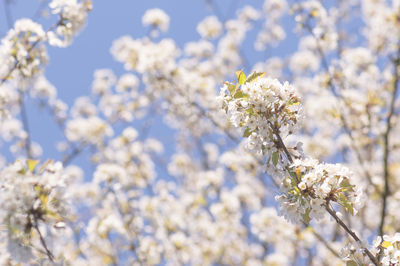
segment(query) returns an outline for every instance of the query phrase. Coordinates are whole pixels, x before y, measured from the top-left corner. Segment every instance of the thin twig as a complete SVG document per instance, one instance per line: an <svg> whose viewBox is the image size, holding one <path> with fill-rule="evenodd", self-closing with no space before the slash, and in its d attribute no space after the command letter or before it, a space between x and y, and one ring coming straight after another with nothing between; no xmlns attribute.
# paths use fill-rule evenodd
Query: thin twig
<svg viewBox="0 0 400 266"><path fill-rule="evenodd" d="M20 61L16 61L12 67L9 70L5 76L0 79L0 85L1 85L10 78L12 74L20 65ZM30 53L40 42L45 41L41 39L37 39L27 50L27 54L31 54ZM59 25L62 21L60 20L55 24L50 27L46 32L46 33L52 30Z"/></svg>
<svg viewBox="0 0 400 266"><path fill-rule="evenodd" d="M325 208L328 212L344 230L359 244L365 253L374 264L378 266L380 264L376 257L370 252L368 248L364 247L363 244L360 239L355 232L354 232L337 216L335 211L331 208L328 202L326 203L325 204Z"/></svg>
<svg viewBox="0 0 400 266"><path fill-rule="evenodd" d="M33 15L32 18L32 20L37 20L42 14L43 10L47 7L47 2L49 1L45 0L41 0L41 1L37 9Z"/></svg>
<svg viewBox="0 0 400 266"><path fill-rule="evenodd" d="M294 162L291 155L285 145L281 137L277 128L278 127L273 126L271 122L270 125L272 128L274 133L277 138L278 142L278 148L284 149L283 150L287 158L292 165Z"/></svg>
<svg viewBox="0 0 400 266"><path fill-rule="evenodd" d="M206 2L212 10L213 12L222 23L223 25L228 19L230 14L234 14L235 13L231 11L238 5L237 0L232 0L227 15L224 15L220 8L219 7L217 1L211 0L205 0ZM250 65L249 62L250 62L239 44L237 47L238 53L242 62L244 68L246 69L250 69ZM224 32L226 32L226 29L224 25Z"/></svg>
<svg viewBox="0 0 400 266"><path fill-rule="evenodd" d="M142 140L146 139L149 135L153 125L153 121L155 116L156 116L156 109L153 105L149 113L148 114L146 119L141 127L139 131L140 133L140 137Z"/></svg>
<svg viewBox="0 0 400 266"><path fill-rule="evenodd" d="M241 140L234 135L226 128L210 115L210 110L205 109L201 105L196 102L191 100L186 94L182 93L181 96L184 97L189 104L197 108L200 114L198 115L209 119L213 125L219 129L231 139L234 143L239 144ZM171 86L179 88L175 82L170 78L168 78L164 76L158 76L157 79L160 80L165 80L171 84ZM268 175L268 176L272 182L275 187L275 188L279 188L279 180L278 180L273 177ZM249 153L258 163L262 165L263 161L256 157L253 153ZM165 99L168 101L168 98Z"/></svg>
<svg viewBox="0 0 400 266"><path fill-rule="evenodd" d="M396 58L394 61L394 75L393 88L391 96L391 100L389 108L389 112L387 118L386 125L386 129L384 135L384 153L383 157L384 179L384 190L382 194L382 204L381 217L378 231L380 236L382 236L384 232L383 231L385 220L387 208L387 199L390 193L389 186L389 143L389 137L392 127L391 123L394 112L395 102L398 90L399 76L398 70L400 63L400 48Z"/></svg>
<svg viewBox="0 0 400 266"><path fill-rule="evenodd" d="M226 20L226 18L224 14L223 14L216 1L212 0L205 0L206 4L210 7L218 18L223 22L227 21Z"/></svg>
<svg viewBox="0 0 400 266"><path fill-rule="evenodd" d="M368 249L369 248L364 247L359 237L352 231L349 228L336 214L335 211L333 211L329 205L329 201L328 200L325 204L325 208L328 212L345 231L355 240L359 243L364 251L370 259L375 265L379 265L379 263L377 259ZM274 133L278 139L281 146L280 148L284 149L289 161L292 160L291 156L289 152L287 152L287 147L286 149L285 145L277 132L278 132L277 129L273 128L274 129ZM289 171L289 168L285 170Z"/></svg>
<svg viewBox="0 0 400 266"><path fill-rule="evenodd" d="M5 14L7 23L8 29L12 28L13 24L13 20L11 14L10 5L10 1L8 0L3 0Z"/></svg>
<svg viewBox="0 0 400 266"><path fill-rule="evenodd" d="M197 108L202 116L208 118L212 123L215 126L221 130L233 141L237 144L241 143L240 142L240 140L230 132L225 127L220 124L210 115L209 116L209 111L203 110L205 109L196 102L192 101L191 101L188 99L187 99L189 103ZM269 176L273 184L276 188L279 188L279 181L274 178L275 177ZM257 160L258 163L263 164L263 163L260 159L256 158L254 154L253 153L249 153Z"/></svg>
<svg viewBox="0 0 400 266"><path fill-rule="evenodd" d="M24 94L23 92L20 92L19 102L21 114L21 118L23 125L24 130L27 134L27 136L25 142L25 147L26 153L28 158L32 158L31 143L31 135L29 125L28 118L25 106L24 99L23 99L25 95Z"/></svg>
<svg viewBox="0 0 400 266"><path fill-rule="evenodd" d="M51 262L54 262L54 257L50 250L49 250L43 237L39 229L38 224L36 219L35 217L35 222L34 227L37 232L39 235L40 241L42 245L45 250L47 255Z"/></svg>
<svg viewBox="0 0 400 266"><path fill-rule="evenodd" d="M303 25L306 29L316 41L316 48L318 53L321 60L322 66L328 75L329 79L328 80L328 85L331 92L339 101L343 101L343 97L338 91L333 82L334 80L330 72L329 67L328 61L324 52L319 38L315 34L310 24L305 22ZM365 163L363 158L359 149L356 145L355 139L350 128L346 119L342 111L339 108L339 117L342 124L343 129L350 139L350 144L352 149L355 153L357 159L367 179L369 184L377 188L375 184L373 183L372 178L369 172L365 168ZM304 12L303 8L301 8L301 11ZM297 0L296 3L300 4ZM342 88L344 86L341 84Z"/></svg>
<svg viewBox="0 0 400 266"><path fill-rule="evenodd" d="M87 143L83 143L79 146L74 148L70 154L66 155L62 161L62 163L64 167L66 166L77 156L85 149L88 144Z"/></svg>
<svg viewBox="0 0 400 266"><path fill-rule="evenodd" d="M320 234L313 230L314 231L312 231L315 237L329 250L332 254L338 258L342 259L342 258L337 251L333 249L334 248L330 246L330 245Z"/></svg>

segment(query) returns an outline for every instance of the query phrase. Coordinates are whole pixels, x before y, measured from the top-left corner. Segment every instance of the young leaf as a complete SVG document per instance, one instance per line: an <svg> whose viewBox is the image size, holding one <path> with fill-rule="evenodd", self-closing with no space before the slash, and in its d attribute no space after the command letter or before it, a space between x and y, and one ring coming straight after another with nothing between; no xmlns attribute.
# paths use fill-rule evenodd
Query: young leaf
<svg viewBox="0 0 400 266"><path fill-rule="evenodd" d="M299 179L297 173L293 172L294 171L289 171L289 173L291 177L292 182L292 186L296 186Z"/></svg>
<svg viewBox="0 0 400 266"><path fill-rule="evenodd" d="M349 179L345 178L347 179L342 179L344 180L340 183L341 191L354 191L354 185L351 185Z"/></svg>
<svg viewBox="0 0 400 266"><path fill-rule="evenodd" d="M289 106L295 105L299 105L300 103L299 99L293 98L289 100L288 105Z"/></svg>
<svg viewBox="0 0 400 266"><path fill-rule="evenodd" d="M27 172L26 171L25 167L23 168L22 169L18 171L18 173L23 175Z"/></svg>
<svg viewBox="0 0 400 266"><path fill-rule="evenodd" d="M248 95L244 93L240 90L238 90L234 95L233 97L237 99L240 98L244 98L248 97Z"/></svg>
<svg viewBox="0 0 400 266"><path fill-rule="evenodd" d="M296 179L300 181L301 179L301 167L297 167L296 170Z"/></svg>
<svg viewBox="0 0 400 266"><path fill-rule="evenodd" d="M250 136L253 131L249 128L246 128L243 134L243 137L247 137L246 138Z"/></svg>
<svg viewBox="0 0 400 266"><path fill-rule="evenodd" d="M227 82L225 82L225 86L226 84L228 88L228 92L229 91L231 95L234 94L235 90L236 90L236 86L234 84Z"/></svg>
<svg viewBox="0 0 400 266"><path fill-rule="evenodd" d="M245 83L246 79L246 77L244 73L242 73L244 72L240 70L236 72L237 79L239 84L242 85Z"/></svg>
<svg viewBox="0 0 400 266"><path fill-rule="evenodd" d="M385 248L389 248L387 247L391 246L391 242L387 241L383 241L381 244L382 247Z"/></svg>
<svg viewBox="0 0 400 266"><path fill-rule="evenodd" d="M29 159L27 161L28 170L31 172L33 172L39 162L39 160L35 160Z"/></svg>
<svg viewBox="0 0 400 266"><path fill-rule="evenodd" d="M40 169L36 172L41 173L46 169L49 164L53 163L53 160L47 160L46 162L42 164L40 168Z"/></svg>
<svg viewBox="0 0 400 266"><path fill-rule="evenodd" d="M311 219L309 215L310 215L311 209L309 208L307 208L305 212L302 216L303 216L303 221L307 224L309 223Z"/></svg>
<svg viewBox="0 0 400 266"><path fill-rule="evenodd" d="M274 152L272 155L272 159L274 166L276 166L278 162L279 157L279 153L278 152Z"/></svg>
<svg viewBox="0 0 400 266"><path fill-rule="evenodd" d="M264 76L265 74L265 72L253 72L253 74L252 72L246 80L246 83L250 83L260 77L260 78Z"/></svg>
<svg viewBox="0 0 400 266"><path fill-rule="evenodd" d="M249 108L245 110L246 113L250 115L254 115L255 113L254 114L254 109L253 108Z"/></svg>
<svg viewBox="0 0 400 266"><path fill-rule="evenodd" d="M338 197L339 201L342 206L346 209L346 211L350 212L353 216L354 213L353 204L348 200L344 194L340 193L339 192Z"/></svg>
<svg viewBox="0 0 400 266"><path fill-rule="evenodd" d="M346 264L346 266L358 266L358 264L353 260L349 261L347 261Z"/></svg>

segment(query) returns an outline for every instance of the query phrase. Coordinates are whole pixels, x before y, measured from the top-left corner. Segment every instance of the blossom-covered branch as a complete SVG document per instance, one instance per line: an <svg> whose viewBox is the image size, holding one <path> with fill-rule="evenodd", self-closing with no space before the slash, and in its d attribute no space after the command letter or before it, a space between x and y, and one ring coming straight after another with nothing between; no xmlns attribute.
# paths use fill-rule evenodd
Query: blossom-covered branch
<svg viewBox="0 0 400 266"><path fill-rule="evenodd" d="M278 80L262 77L266 74L254 72L247 78L242 71L237 71L238 84L226 83L221 90L220 98L222 102L222 107L228 114L231 122L236 126L244 128L243 136L248 138L248 148L267 156L267 172L271 175L277 175L282 178L281 187L283 194L277 197L282 214L290 221L297 223L301 221L309 223L312 218L319 219L323 218L326 211L342 226L351 237L360 244L365 252L374 264L378 266L378 261L366 247L362 245L358 236L352 232L330 207L330 202L338 202L344 209L354 215L361 204L361 198L362 192L350 183L352 174L347 168L340 165L324 164L300 154L293 160L280 135L286 136L294 133L302 114L300 99L293 88L287 83L282 85ZM293 148L298 150L297 146Z"/></svg>

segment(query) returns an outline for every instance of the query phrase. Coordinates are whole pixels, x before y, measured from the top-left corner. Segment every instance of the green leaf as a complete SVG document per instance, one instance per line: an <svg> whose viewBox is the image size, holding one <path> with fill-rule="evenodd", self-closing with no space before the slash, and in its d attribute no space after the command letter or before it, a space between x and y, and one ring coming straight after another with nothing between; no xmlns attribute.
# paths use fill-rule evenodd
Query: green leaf
<svg viewBox="0 0 400 266"><path fill-rule="evenodd" d="M240 70L235 73L237 77L238 82L241 86L242 85L245 83L246 79L246 77L242 70Z"/></svg>
<svg viewBox="0 0 400 266"><path fill-rule="evenodd" d="M348 200L344 194L340 193L339 192L338 197L339 202L346 210L346 211L350 212L353 216L354 213L353 204Z"/></svg>
<svg viewBox="0 0 400 266"><path fill-rule="evenodd" d="M243 134L243 137L247 137L246 138L250 136L254 131L253 132L250 128L246 128Z"/></svg>
<svg viewBox="0 0 400 266"><path fill-rule="evenodd" d="M310 207L309 209L308 207L305 212L302 216L303 220L306 224L310 224L309 223L311 219L309 215L311 211Z"/></svg>
<svg viewBox="0 0 400 266"><path fill-rule="evenodd" d="M301 168L302 167L297 167L295 171L296 180L300 181L302 177Z"/></svg>
<svg viewBox="0 0 400 266"><path fill-rule="evenodd" d="M272 155L272 161L275 167L277 165L279 157L279 153L278 152L274 152Z"/></svg>
<svg viewBox="0 0 400 266"><path fill-rule="evenodd" d="M299 105L300 104L300 100L297 98L291 98L288 103L289 106L295 105Z"/></svg>
<svg viewBox="0 0 400 266"><path fill-rule="evenodd" d="M23 175L27 172L26 171L25 167L23 168L22 169L18 171L18 173Z"/></svg>
<svg viewBox="0 0 400 266"><path fill-rule="evenodd" d="M44 206L45 207L46 215L58 221L63 221L63 220L62 216L61 216L55 212L54 211L50 210Z"/></svg>
<svg viewBox="0 0 400 266"><path fill-rule="evenodd" d="M240 90L238 90L234 95L233 97L237 99L240 98L248 98L248 95L244 93Z"/></svg>
<svg viewBox="0 0 400 266"><path fill-rule="evenodd" d="M235 91L237 87L235 87L237 86L233 84L228 82L225 82L225 86L226 84L228 88L228 92L229 91L231 95L234 94Z"/></svg>
<svg viewBox="0 0 400 266"><path fill-rule="evenodd" d="M27 161L28 170L31 172L33 172L39 162L39 160L35 160L29 159Z"/></svg>
<svg viewBox="0 0 400 266"><path fill-rule="evenodd" d="M41 173L46 169L49 164L53 163L53 160L48 160L43 164L42 164L40 168L40 169L36 172Z"/></svg>
<svg viewBox="0 0 400 266"><path fill-rule="evenodd" d="M226 114L228 111L228 106L225 101L223 102L222 103L222 108L225 112Z"/></svg>
<svg viewBox="0 0 400 266"><path fill-rule="evenodd" d="M346 264L346 266L358 266L358 265L355 261L351 260L352 261L347 261Z"/></svg>
<svg viewBox="0 0 400 266"><path fill-rule="evenodd" d="M246 83L250 83L254 81L258 78L260 77L260 78L264 76L265 74L265 72L253 72L253 74L252 72L246 80Z"/></svg>
<svg viewBox="0 0 400 266"><path fill-rule="evenodd" d="M351 185L349 179L345 178L340 184L341 191L352 191L353 193L354 189L354 185Z"/></svg>
<svg viewBox="0 0 400 266"><path fill-rule="evenodd" d="M297 174L295 172L291 171L289 171L289 173L291 177L292 180L296 180L297 182L298 179Z"/></svg>
<svg viewBox="0 0 400 266"><path fill-rule="evenodd" d="M249 108L245 110L246 113L250 115L254 115L255 113L254 114L254 109L253 108Z"/></svg>
<svg viewBox="0 0 400 266"><path fill-rule="evenodd" d="M387 241L383 241L381 244L381 245L383 248L387 248L392 245L391 242Z"/></svg>

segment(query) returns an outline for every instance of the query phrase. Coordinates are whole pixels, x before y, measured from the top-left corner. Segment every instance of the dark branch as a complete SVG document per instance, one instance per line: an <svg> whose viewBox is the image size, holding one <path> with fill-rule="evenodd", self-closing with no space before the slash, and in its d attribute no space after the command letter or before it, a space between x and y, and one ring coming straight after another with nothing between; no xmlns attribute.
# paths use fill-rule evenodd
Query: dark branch
<svg viewBox="0 0 400 266"><path fill-rule="evenodd" d="M31 135L29 125L28 118L25 106L24 99L25 94L21 92L20 91L19 106L20 104L21 118L23 124L24 130L27 134L24 145L25 147L26 153L28 158L32 158L31 147Z"/></svg>
<svg viewBox="0 0 400 266"><path fill-rule="evenodd" d="M389 142L389 137L392 127L391 122L392 124L392 118L394 113L395 101L397 95L399 84L399 75L398 70L400 63L400 48L398 51L397 57L394 61L394 77L393 86L390 105L386 123L386 129L383 137L384 139L384 153L383 158L384 180L384 190L382 194L382 203L381 218L378 231L380 236L382 236L384 232L383 231L387 209L387 199L390 194L389 185L389 155L390 151Z"/></svg>

